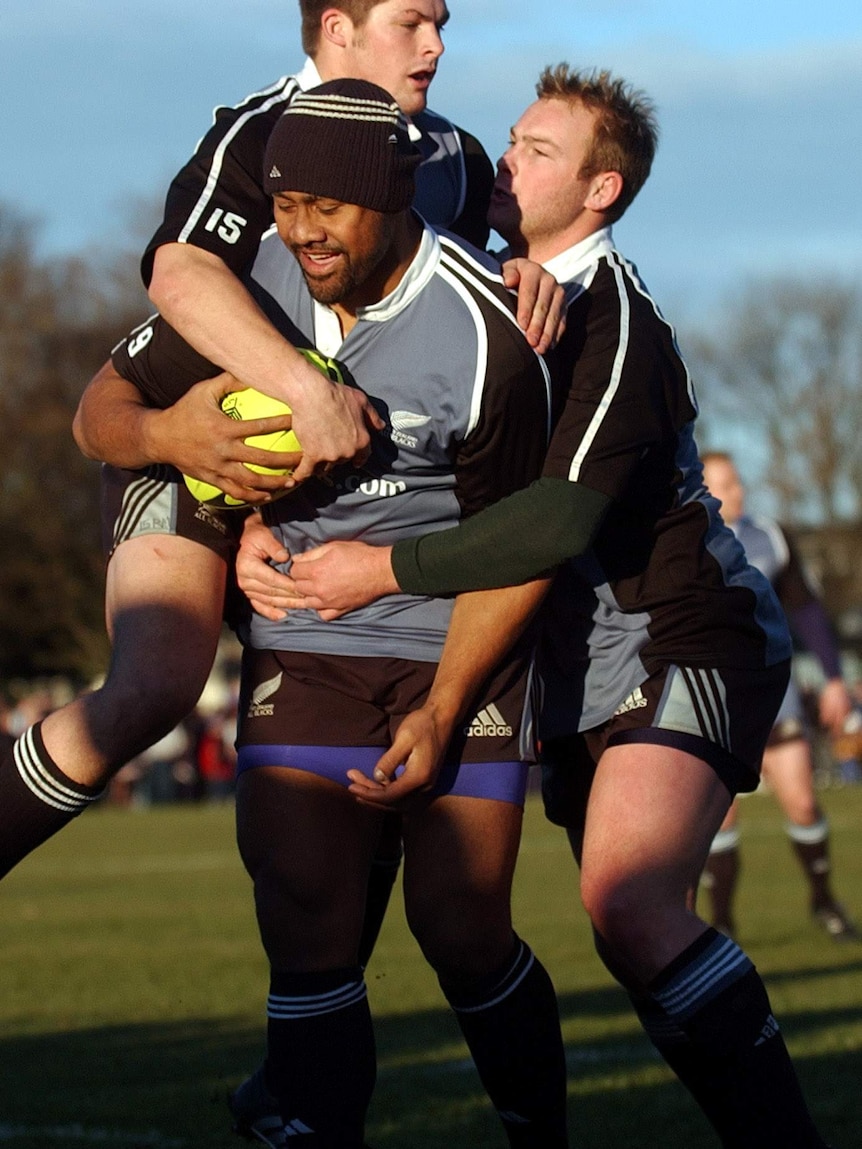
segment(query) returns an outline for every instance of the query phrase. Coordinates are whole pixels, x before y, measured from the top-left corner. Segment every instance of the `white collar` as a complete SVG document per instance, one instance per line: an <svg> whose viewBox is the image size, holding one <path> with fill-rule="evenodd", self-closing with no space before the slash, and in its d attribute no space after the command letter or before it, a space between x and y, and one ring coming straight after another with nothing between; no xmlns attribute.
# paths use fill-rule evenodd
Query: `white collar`
<svg viewBox="0 0 862 1149"><path fill-rule="evenodd" d="M582 281L585 272L591 268L601 256L614 250L612 227L608 225L544 262L543 266L561 284ZM508 247L496 257L501 263L512 256Z"/></svg>

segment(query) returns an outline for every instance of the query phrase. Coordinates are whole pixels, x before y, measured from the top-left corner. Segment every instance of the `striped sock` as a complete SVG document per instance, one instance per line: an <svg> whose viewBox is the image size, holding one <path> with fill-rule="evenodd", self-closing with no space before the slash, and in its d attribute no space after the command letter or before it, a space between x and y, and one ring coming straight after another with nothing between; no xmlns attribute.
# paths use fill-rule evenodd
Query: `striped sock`
<svg viewBox="0 0 862 1149"><path fill-rule="evenodd" d="M5 754L0 765L0 877L4 876L22 859L78 815L103 793L103 788L85 787L67 777L46 752L41 733L41 724L36 724L25 732Z"/></svg>
<svg viewBox="0 0 862 1149"><path fill-rule="evenodd" d="M341 1149L362 1149L364 1124L376 1077L376 1051L365 983L360 967L312 973L287 973L272 971L268 1008L268 1049L265 1070L266 1085L279 1104L286 1137L303 1134L302 1145L314 1149L337 1146Z"/></svg>
<svg viewBox="0 0 862 1149"><path fill-rule="evenodd" d="M689 1068L685 1068L686 1048L678 1044L675 1056L683 1061L682 1080L690 1073L710 1082L711 1103L701 1105L725 1145L737 1149L826 1149L811 1119L764 986L751 961L732 940L709 928L665 969L649 987L654 1003L689 1040ZM720 1107L714 1105L716 1095L723 1099Z"/></svg>
<svg viewBox="0 0 862 1149"><path fill-rule="evenodd" d="M564 1149L568 1145L566 1111L566 1067L555 992L547 972L526 944L516 936L514 953L504 968L482 982L468 987L440 984L455 1014L481 1079L503 1123L510 1145L519 1149Z"/></svg>

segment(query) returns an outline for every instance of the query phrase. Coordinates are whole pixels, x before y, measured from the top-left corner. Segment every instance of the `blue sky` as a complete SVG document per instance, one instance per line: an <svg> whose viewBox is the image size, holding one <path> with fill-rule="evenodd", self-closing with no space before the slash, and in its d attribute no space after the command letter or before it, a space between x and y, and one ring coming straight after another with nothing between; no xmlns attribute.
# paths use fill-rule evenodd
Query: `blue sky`
<svg viewBox="0 0 862 1149"><path fill-rule="evenodd" d="M430 103L478 135L493 159L504 149L509 126L532 97L534 80L543 65L565 59L575 65L608 67L646 90L658 104L662 138L652 178L617 230L618 242L637 263L668 312L689 310L732 289L741 277L763 274L862 276L862 4L840 0L723 0L705 6L688 0L606 0L600 5L548 0L542 6L506 0L448 0L453 17L445 34L447 49ZM131 213L160 193L209 123L214 104L233 102L302 63L294 0L63 0L8 0L0 26L0 99L6 112L1 125L0 200L35 218L41 251L64 253L120 243Z"/></svg>

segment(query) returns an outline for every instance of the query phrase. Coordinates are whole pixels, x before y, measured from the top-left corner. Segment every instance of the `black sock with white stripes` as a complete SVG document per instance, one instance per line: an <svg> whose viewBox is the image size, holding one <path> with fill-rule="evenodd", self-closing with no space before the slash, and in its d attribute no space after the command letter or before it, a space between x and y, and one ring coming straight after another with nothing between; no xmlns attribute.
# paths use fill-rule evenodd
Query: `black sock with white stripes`
<svg viewBox="0 0 862 1149"><path fill-rule="evenodd" d="M268 1022L268 1045L265 1073L266 1087L278 1102L287 1137L302 1134L301 1144L309 1149L362 1149L365 1118L375 1084L376 1054L371 1018L362 971L357 967L323 972L291 973L272 972L267 1008Z"/></svg>
<svg viewBox="0 0 862 1149"><path fill-rule="evenodd" d="M440 984L455 1014L484 1086L502 1120L510 1145L519 1149L564 1149L568 1146L566 1111L566 1068L556 996L549 975L525 943L515 937L515 950L503 969L469 988Z"/></svg>
<svg viewBox="0 0 862 1149"><path fill-rule="evenodd" d="M751 961L733 941L710 928L671 963L649 986L653 1001L688 1039L691 1067L703 1081L709 1080L710 1104L701 1104L725 1146L735 1149L825 1149L825 1144L814 1127L764 986ZM679 1044L675 1056L684 1063L686 1046ZM716 1092L724 1098L721 1107L714 1104ZM684 1066L678 1074L685 1083L688 1074Z"/></svg>
<svg viewBox="0 0 862 1149"><path fill-rule="evenodd" d="M45 749L41 734L41 724L36 724L25 732L3 756L0 766L0 877L4 876L21 860L78 815L103 793L103 787L86 787L68 778L50 757Z"/></svg>

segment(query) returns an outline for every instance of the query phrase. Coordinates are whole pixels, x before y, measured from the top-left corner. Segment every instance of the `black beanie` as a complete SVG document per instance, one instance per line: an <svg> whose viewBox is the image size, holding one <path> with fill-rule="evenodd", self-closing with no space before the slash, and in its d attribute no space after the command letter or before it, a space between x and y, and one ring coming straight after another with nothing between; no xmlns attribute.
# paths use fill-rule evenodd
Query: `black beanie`
<svg viewBox="0 0 862 1149"><path fill-rule="evenodd" d="M357 79L341 79L328 82L297 95L278 121L269 138L264 161L264 190L270 195L280 191L294 191L358 205L388 214L408 208L414 196L414 172L423 157L409 139L407 121L390 94L375 84Z"/></svg>

